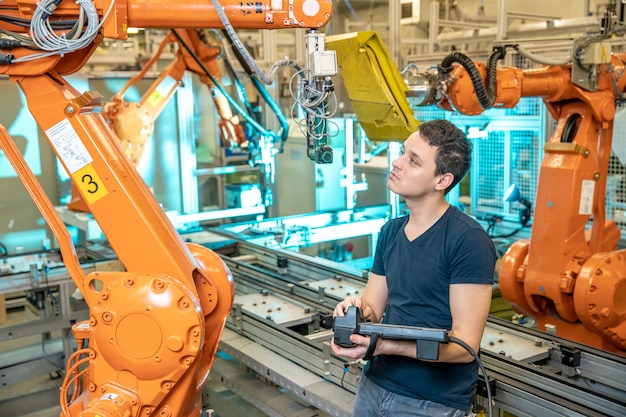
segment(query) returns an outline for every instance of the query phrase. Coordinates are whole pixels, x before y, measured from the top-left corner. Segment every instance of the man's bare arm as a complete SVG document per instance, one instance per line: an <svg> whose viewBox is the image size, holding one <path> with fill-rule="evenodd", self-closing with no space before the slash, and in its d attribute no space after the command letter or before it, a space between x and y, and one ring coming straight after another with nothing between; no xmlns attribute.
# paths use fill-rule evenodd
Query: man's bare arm
<svg viewBox="0 0 626 417"><path fill-rule="evenodd" d="M452 319L452 327L450 335L468 344L474 351L478 353L491 302L492 289L491 285L481 284L452 284L450 288L450 300ZM379 339L374 354L386 354L416 357L416 343L412 341L403 341L387 339ZM440 344L439 361L444 362L470 362L474 359L465 348L455 343ZM365 351L369 345L369 338L357 335L351 335L351 341L359 346L359 351Z"/></svg>

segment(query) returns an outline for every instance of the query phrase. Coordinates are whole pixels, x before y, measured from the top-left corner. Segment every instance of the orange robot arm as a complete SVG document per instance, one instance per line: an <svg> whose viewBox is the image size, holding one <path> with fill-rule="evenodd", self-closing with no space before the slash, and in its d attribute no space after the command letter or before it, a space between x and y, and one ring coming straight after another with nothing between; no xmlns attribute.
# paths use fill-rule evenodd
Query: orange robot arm
<svg viewBox="0 0 626 417"><path fill-rule="evenodd" d="M103 37L124 38L127 26L198 28L224 26L215 7L207 2L195 4L186 0L104 1L10 1L0 4L0 27L14 33L28 33L38 39L15 35L13 43L3 39L0 72L8 75L24 92L30 110L124 267L125 272L95 272L85 275L78 262L70 235L5 129L0 129L0 145L57 238L69 272L89 306L89 321L77 324L73 330L80 348L70 359L65 381L61 391L61 417L163 416L198 417L201 413L201 396L233 300L234 288L230 271L215 253L199 245L185 244L118 143L117 139L100 113L103 105L102 97L94 92L79 93L61 77L81 68ZM331 3L326 1L306 0L277 7L277 2L233 3L218 9L235 27L264 29L297 27L320 28L330 19ZM40 32L48 28L63 40L60 44L50 45L43 41L53 38Z"/></svg>
<svg viewBox="0 0 626 417"><path fill-rule="evenodd" d="M621 300L626 289L626 252L616 249L621 234L614 221L606 221L605 194L609 158L612 144L613 122L617 100L625 90L626 79L624 75L626 55L612 56L609 51L604 62L597 64L597 76L592 87L572 81L572 67L580 62L529 70L490 66L492 72L482 64L474 64L458 53L452 53L440 68L448 94L444 106L473 116L490 107L514 107L521 97L541 97L557 123L556 128L544 149L545 155L541 167L530 239L515 242L504 256L499 274L499 286L503 295L518 311L536 319L540 330L555 329L558 336L624 355L626 351L626 311ZM485 87L491 78L493 90ZM592 227L586 228L591 219Z"/></svg>
<svg viewBox="0 0 626 417"><path fill-rule="evenodd" d="M76 337L88 340L87 348L80 352L88 357L89 369L80 374L82 361L71 365L62 392L62 416L92 416L136 415L158 411L168 415L199 416L201 393L233 298L233 282L229 271L217 255L203 247L184 244L130 161L121 151L100 113L102 98L94 93L78 94L58 76L21 77L17 82L26 95L30 109L125 268L125 272L92 273L86 276L74 273L72 277L83 294L89 307L90 321L77 326ZM54 229L60 243L65 240L64 260L70 263L73 250L71 240ZM73 387L75 392L80 388L86 390L69 398L65 394ZM5 137L2 148L7 149L11 142Z"/></svg>
<svg viewBox="0 0 626 417"><path fill-rule="evenodd" d="M209 87L220 118L219 125L223 144L231 149L240 146L245 142L245 135L238 118L232 111L226 98L216 87L205 71L209 71L212 78L217 80L222 76L216 60L223 50L220 45L209 43L197 29L184 29L168 32L156 52L137 74L127 82L121 91L114 95L111 101L105 104L103 114L118 137L123 148L135 166L139 164L145 145L154 132L154 122L182 82L184 72L190 71L199 75L201 80ZM146 91L139 102L135 103L124 101L124 95L128 89L142 79L159 58L166 46L177 43L183 44L177 50L175 58ZM192 57L191 52L197 57L201 65Z"/></svg>
<svg viewBox="0 0 626 417"><path fill-rule="evenodd" d="M82 46L78 51L65 50L62 54L43 54L30 48L32 40L12 46L4 61L12 64L0 66L1 74L32 75L40 74L53 70L62 75L73 73L82 67L103 38L126 39L128 27L156 28L224 28L226 23L234 28L255 29L276 29L295 28L320 29L331 19L333 3L329 0L303 0L279 3L268 0L245 2L230 0L221 4L216 0L195 3L182 0L113 0L75 2L59 0L9 0L0 4L0 13L5 18L0 25L3 29L18 33L29 32L30 24L35 23L36 33L46 33L45 28L39 28L39 21L49 16L52 28L56 30L56 36L68 31L66 21L77 21L83 11L86 15L88 30L83 31L84 38L68 40L69 44ZM38 43L51 51L55 45L49 45L45 36L37 37Z"/></svg>
<svg viewBox="0 0 626 417"><path fill-rule="evenodd" d="M178 87L181 83L186 67L184 61L177 55L174 59L147 90L137 103L125 101L124 96L128 89L144 78L146 74L158 60L164 50L173 40L172 33L168 32L155 53L136 75L129 79L122 89L113 96L110 102L104 103L103 114L118 138L122 148L134 165L138 167L146 143L152 135L154 130L154 122L169 101Z"/></svg>

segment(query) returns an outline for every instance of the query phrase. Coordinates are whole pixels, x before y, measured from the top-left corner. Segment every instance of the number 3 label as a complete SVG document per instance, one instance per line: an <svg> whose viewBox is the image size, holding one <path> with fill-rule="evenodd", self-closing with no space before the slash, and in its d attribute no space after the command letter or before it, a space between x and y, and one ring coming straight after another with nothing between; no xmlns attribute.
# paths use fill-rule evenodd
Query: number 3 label
<svg viewBox="0 0 626 417"><path fill-rule="evenodd" d="M92 204L108 194L108 193L102 181L93 167L92 164L89 164L72 174L73 181L81 191L83 196L89 204Z"/></svg>

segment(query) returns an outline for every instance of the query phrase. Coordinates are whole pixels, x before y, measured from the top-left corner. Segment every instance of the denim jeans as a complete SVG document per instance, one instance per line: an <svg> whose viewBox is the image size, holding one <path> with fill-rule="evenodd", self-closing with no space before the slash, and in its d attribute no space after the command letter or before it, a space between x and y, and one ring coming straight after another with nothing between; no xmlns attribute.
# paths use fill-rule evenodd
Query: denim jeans
<svg viewBox="0 0 626 417"><path fill-rule="evenodd" d="M367 378L363 372L360 380L352 414L353 417L458 417L462 417L466 416L466 411L452 408L434 402L412 398L393 393L382 388Z"/></svg>

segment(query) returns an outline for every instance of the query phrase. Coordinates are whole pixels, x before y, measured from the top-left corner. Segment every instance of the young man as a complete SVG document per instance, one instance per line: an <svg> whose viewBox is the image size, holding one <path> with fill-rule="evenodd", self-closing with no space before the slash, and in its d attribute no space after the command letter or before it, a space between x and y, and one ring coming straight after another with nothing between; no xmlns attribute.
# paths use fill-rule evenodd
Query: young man
<svg viewBox="0 0 626 417"><path fill-rule="evenodd" d="M450 335L461 340L478 353L490 306L496 254L493 243L484 230L476 221L447 203L445 196L463 177L469 169L471 158L471 144L460 129L444 120L423 123L404 143L403 153L393 164L387 185L390 190L403 197L409 212L408 216L392 219L381 230L369 279L362 298L347 298L336 306L334 316L343 316L349 306L358 306L367 320L389 324L450 330ZM367 364L360 380L353 412L354 417L383 416L463 417L470 410L478 376L478 364L465 348L455 343L440 344L438 361L416 360L416 342L379 338L369 351L372 357ZM357 345L351 349L332 344L334 354L352 359L363 358L370 347L370 338L351 334L350 340Z"/></svg>

